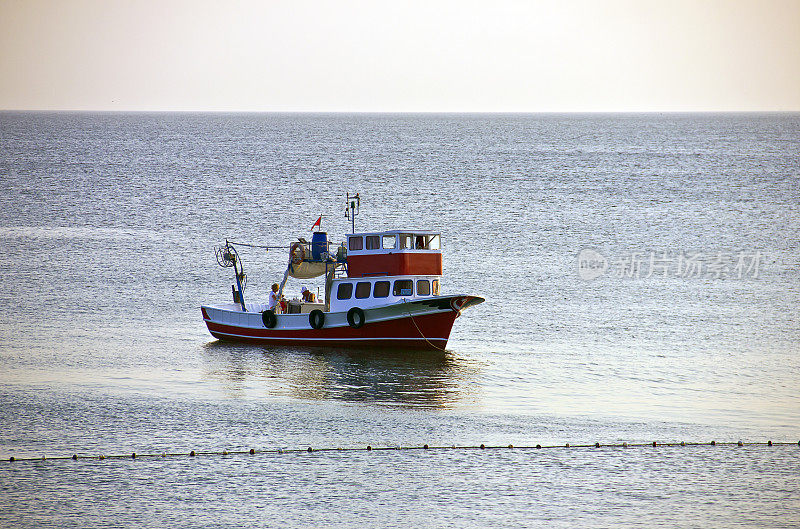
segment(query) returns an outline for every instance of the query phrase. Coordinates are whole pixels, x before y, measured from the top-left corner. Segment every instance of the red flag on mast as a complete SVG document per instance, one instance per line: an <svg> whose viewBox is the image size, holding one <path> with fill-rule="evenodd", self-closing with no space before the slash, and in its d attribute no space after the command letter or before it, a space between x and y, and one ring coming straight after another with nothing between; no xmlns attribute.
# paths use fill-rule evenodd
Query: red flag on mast
<svg viewBox="0 0 800 529"><path fill-rule="evenodd" d="M312 229L312 232L315 227L320 227L321 229L321 222L322 216L320 216L312 226L311 231Z"/></svg>

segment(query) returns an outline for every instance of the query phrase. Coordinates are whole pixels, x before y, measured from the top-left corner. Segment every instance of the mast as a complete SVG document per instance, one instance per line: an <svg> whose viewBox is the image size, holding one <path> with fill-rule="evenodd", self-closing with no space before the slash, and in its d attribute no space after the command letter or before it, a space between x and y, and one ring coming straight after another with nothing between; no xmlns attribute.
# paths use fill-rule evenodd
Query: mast
<svg viewBox="0 0 800 529"><path fill-rule="evenodd" d="M352 198L348 191L347 196L347 205L345 211L345 217L351 220L352 224L352 233L355 233L355 217L359 214L360 208L360 197L358 192Z"/></svg>
<svg viewBox="0 0 800 529"><path fill-rule="evenodd" d="M241 266L238 256L238 253L236 253L233 260L234 264L234 268L235 276L239 294L239 299L241 306L243 312L247 312L244 296L244 288L241 280L245 277L244 274L243 267L241 270L237 269Z"/></svg>

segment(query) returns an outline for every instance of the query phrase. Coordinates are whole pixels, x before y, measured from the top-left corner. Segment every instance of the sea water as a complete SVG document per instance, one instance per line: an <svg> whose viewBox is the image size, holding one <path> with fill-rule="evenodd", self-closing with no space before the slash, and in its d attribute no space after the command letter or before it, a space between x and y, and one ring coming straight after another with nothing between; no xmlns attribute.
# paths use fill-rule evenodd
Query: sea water
<svg viewBox="0 0 800 529"><path fill-rule="evenodd" d="M568 527L648 526L793 527L800 525L800 144L799 114L585 114L500 115L4 113L0 115L0 521L3 527L203 526ZM404 228L442 231L444 266L442 292L481 295L487 299L455 321L447 352L262 347L218 342L207 333L198 306L231 299L231 272L216 265L213 248L227 240L279 247L305 236L317 218L336 243L350 231L344 200L347 193L361 193L357 231ZM438 446L676 443L743 440L744 446L352 451L277 453L278 449ZM263 302L286 268L287 251L241 247L249 300ZM273 451L251 455L8 462L9 458L237 451ZM316 283L289 283L289 298ZM768 440L793 442L793 446L750 445Z"/></svg>

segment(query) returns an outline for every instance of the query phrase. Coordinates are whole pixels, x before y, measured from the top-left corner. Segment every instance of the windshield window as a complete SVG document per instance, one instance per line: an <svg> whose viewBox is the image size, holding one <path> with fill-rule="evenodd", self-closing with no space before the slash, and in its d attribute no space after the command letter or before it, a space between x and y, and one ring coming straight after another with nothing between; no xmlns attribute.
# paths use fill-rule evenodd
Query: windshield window
<svg viewBox="0 0 800 529"><path fill-rule="evenodd" d="M426 296L430 295L430 282L427 280L417 280L417 295L422 296Z"/></svg>
<svg viewBox="0 0 800 529"><path fill-rule="evenodd" d="M412 280L396 280L394 283L393 296L413 296L413 284Z"/></svg>
<svg viewBox="0 0 800 529"><path fill-rule="evenodd" d="M353 287L353 283L342 283L338 286L337 293L337 300L343 300L350 299L352 295Z"/></svg>
<svg viewBox="0 0 800 529"><path fill-rule="evenodd" d="M373 293L374 298L383 298L388 297L390 284L389 281L377 281L374 286Z"/></svg>
<svg viewBox="0 0 800 529"><path fill-rule="evenodd" d="M357 282L356 287L355 298L361 299L368 298L370 294L371 288L371 282Z"/></svg>

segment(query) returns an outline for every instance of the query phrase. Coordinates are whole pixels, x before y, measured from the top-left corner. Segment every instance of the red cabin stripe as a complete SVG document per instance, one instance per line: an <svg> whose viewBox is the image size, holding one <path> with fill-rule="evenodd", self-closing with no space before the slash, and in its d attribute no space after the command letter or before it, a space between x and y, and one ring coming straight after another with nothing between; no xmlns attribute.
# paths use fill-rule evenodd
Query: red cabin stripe
<svg viewBox="0 0 800 529"><path fill-rule="evenodd" d="M442 275L443 270L441 253L388 253L384 254L378 253L363 255L347 255L348 277L354 278L361 277L381 275L393 276L398 275Z"/></svg>

